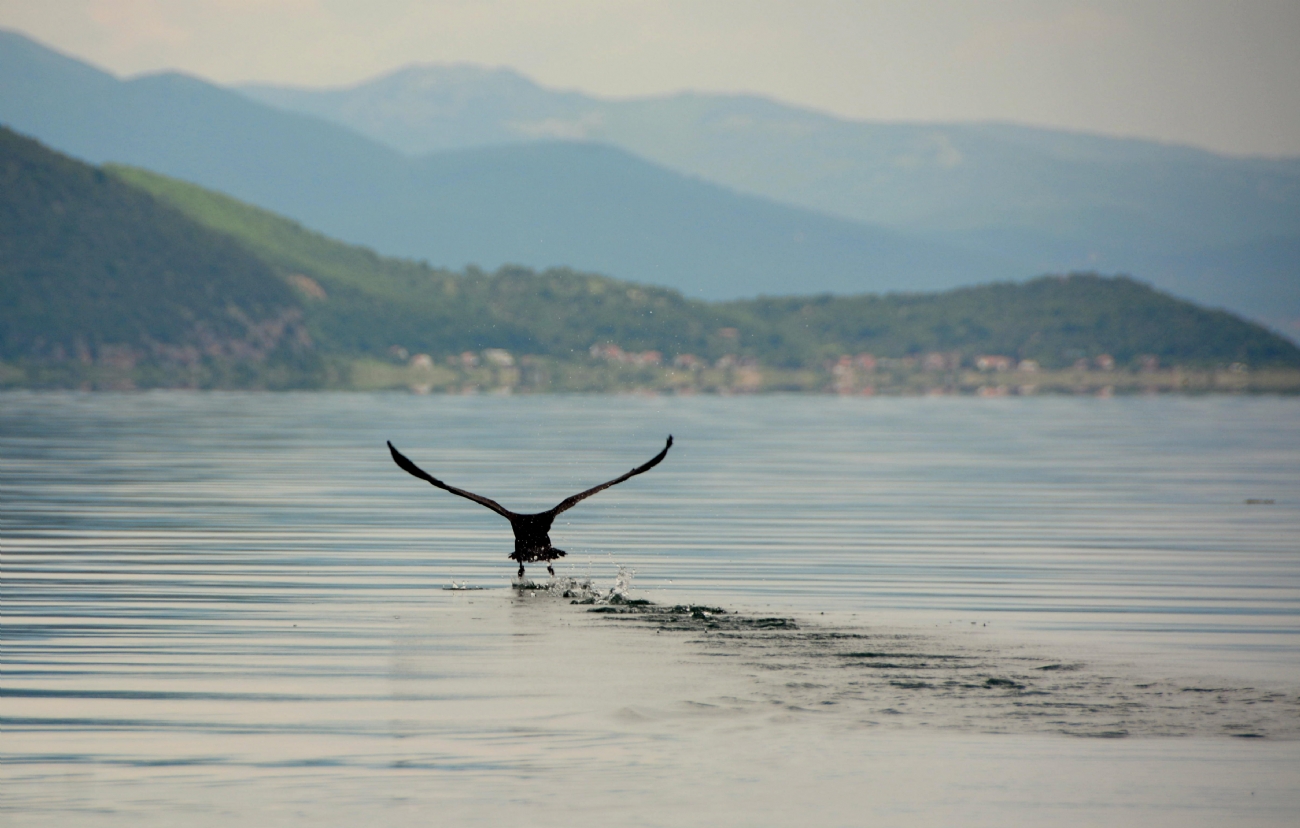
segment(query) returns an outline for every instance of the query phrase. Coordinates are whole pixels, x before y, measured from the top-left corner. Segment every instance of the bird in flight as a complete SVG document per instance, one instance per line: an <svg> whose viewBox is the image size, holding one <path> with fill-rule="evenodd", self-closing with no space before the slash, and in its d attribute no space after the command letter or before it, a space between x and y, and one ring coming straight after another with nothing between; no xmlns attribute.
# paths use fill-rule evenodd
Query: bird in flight
<svg viewBox="0 0 1300 828"><path fill-rule="evenodd" d="M515 550L509 557L519 562L518 578L524 578L525 562L546 561L548 573L554 577L553 560L566 555L565 551L554 547L549 537L549 531L556 516L589 497L647 471L657 465L664 459L674 442L670 434L663 450L647 462L616 478L567 498L548 511L532 514L523 514L510 511L493 500L447 484L425 472L394 447L390 440L387 444L395 463L406 472L437 487L485 506L510 521L515 537Z"/></svg>

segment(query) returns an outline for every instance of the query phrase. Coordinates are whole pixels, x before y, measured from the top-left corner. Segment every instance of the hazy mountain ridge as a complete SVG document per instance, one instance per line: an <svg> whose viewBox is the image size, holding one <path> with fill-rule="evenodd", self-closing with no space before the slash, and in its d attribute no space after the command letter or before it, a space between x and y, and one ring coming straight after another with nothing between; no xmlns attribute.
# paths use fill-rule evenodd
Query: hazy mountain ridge
<svg viewBox="0 0 1300 828"><path fill-rule="evenodd" d="M555 143L467 150L411 159L344 128L252 102L238 93L172 73L122 81L55 54L16 34L0 34L0 120L95 164L110 161L139 166L211 187L293 218L328 235L385 252L455 267L472 262L492 269L507 262L537 267L563 265L676 288L696 297L723 298L769 293L942 288L1031 273L1001 259L913 239L897 233L744 195L657 166L612 147Z"/></svg>
<svg viewBox="0 0 1300 828"><path fill-rule="evenodd" d="M239 89L254 98L346 125L411 155L534 139L588 140L611 143L666 166L766 197L897 229L958 232L998 221L1038 218L1043 210L1129 202L1180 211L1186 239L1205 246L1300 232L1300 159L1230 158L1190 147L1002 124L897 124L847 120L753 96L690 93L610 101L542 87L516 72L460 66L413 66L346 89L321 90L251 85ZM1189 206L1208 212L1186 227Z"/></svg>
<svg viewBox="0 0 1300 828"><path fill-rule="evenodd" d="M998 257L1028 272L1085 268L1133 272L1178 293L1266 317L1281 327L1300 314L1300 301L1291 285L1300 284L1300 260L1281 278L1254 270L1255 257L1225 261L1224 251L1278 243L1284 251L1300 236L1300 159L1231 158L1189 147L1000 124L892 124L849 121L758 97L690 94L613 101L544 88L513 71L418 65L345 89L319 90L247 85L242 91L261 100L346 125L409 154L541 139L595 140L610 143L674 169L750 193ZM1219 265L1207 269L1197 262L1202 251Z"/></svg>

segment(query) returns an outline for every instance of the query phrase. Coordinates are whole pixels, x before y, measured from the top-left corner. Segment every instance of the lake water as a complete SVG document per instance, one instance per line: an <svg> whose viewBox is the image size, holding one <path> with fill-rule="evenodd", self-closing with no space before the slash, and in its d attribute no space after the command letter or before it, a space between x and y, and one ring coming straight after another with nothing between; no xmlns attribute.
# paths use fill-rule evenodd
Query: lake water
<svg viewBox="0 0 1300 828"><path fill-rule="evenodd" d="M1300 400L1268 398L843 399L820 397L424 397L401 394L20 393L0 393L0 824L9 825L1040 825L1294 825L1300 818ZM669 432L677 442L662 466L566 511L553 529L560 578L587 582L604 599L622 567L641 606L572 603L553 589L512 589L511 532L501 517L403 474L387 457L386 438L435 475L521 511L538 511L653 456Z"/></svg>

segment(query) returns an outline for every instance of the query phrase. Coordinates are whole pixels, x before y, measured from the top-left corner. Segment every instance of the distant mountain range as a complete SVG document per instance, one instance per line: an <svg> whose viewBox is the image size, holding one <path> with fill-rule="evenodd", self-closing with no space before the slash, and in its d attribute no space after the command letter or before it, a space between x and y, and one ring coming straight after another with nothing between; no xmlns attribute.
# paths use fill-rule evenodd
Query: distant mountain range
<svg viewBox="0 0 1300 828"><path fill-rule="evenodd" d="M409 67L347 89L312 89L251 85L241 89L258 100L341 124L411 155L540 139L582 140L609 143L673 169L745 192L1004 259L1025 272L1051 272L1082 268L1138 274L1172 291L1262 317L1300 335L1300 159L1235 159L1185 147L999 124L895 124L848 121L756 97L690 94L608 101L573 92L549 90L508 69L435 65Z"/></svg>
<svg viewBox="0 0 1300 828"><path fill-rule="evenodd" d="M1017 258L1030 238L1038 237L1030 253L1054 258L1072 254L1079 259L1055 264L1115 266L1096 258L1118 252L1222 245L1300 233L1300 160L1233 159L1186 147L1000 124L899 124L850 121L752 96L688 94L613 101L543 88L511 70L463 66L411 66L347 89L317 89L252 85L238 87L253 99L341 124L410 155L541 140L592 141L611 144L672 169L778 201L906 232L945 233L972 243L987 229L1019 230L1022 238L982 242L998 248L1012 243Z"/></svg>
<svg viewBox="0 0 1300 828"><path fill-rule="evenodd" d="M13 33L0 32L0 121L85 160L132 163L217 189L353 243L442 265L569 265L716 299L758 295L929 290L1080 268L1130 272L1171 292L1261 319L1295 337L1300 326L1300 160L1233 159L1181 147L998 125L904 125L849 122L756 98L692 95L615 102L543 89L515 73L471 67L414 67L344 91L247 87L237 92L171 73L123 81Z"/></svg>
<svg viewBox="0 0 1300 828"><path fill-rule="evenodd" d="M0 385L77 386L96 383L217 387L344 387L357 360L393 364L392 354L424 352L442 357L502 348L565 365L584 364L593 345L607 353L655 351L668 358L690 354L694 365L754 364L815 374L846 355L869 353L897 360L929 354L950 368L991 352L1056 368L1108 354L1122 368L1156 357L1165 364L1221 368L1238 361L1255 368L1300 366L1300 348L1256 324L1170 297L1130 279L1080 275L965 288L937 294L788 297L706 304L666 289L561 269L539 273L518 267L459 273L383 256L324 237L280 216L201 187L134 167L90 167L0 127Z"/></svg>
<svg viewBox="0 0 1300 828"><path fill-rule="evenodd" d="M164 74L123 81L11 33L0 35L0 121L84 160L137 165L216 189L295 219L337 238L443 266L520 264L537 267L565 265L678 289L689 295L717 299L764 293L858 292L904 288L924 290L1030 274L994 257L915 240L902 234L745 195L646 162L612 146L555 142L456 151L412 158L321 119L281 111L227 90L182 75Z"/></svg>

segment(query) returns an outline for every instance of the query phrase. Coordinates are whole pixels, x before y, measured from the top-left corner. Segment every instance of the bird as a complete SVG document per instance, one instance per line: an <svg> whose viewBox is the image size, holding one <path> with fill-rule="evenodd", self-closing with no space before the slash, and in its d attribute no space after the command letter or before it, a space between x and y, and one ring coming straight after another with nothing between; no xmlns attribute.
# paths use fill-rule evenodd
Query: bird
<svg viewBox="0 0 1300 828"><path fill-rule="evenodd" d="M645 463L618 477L567 498L551 509L540 513L526 514L510 511L494 500L445 483L421 469L388 441L387 445L394 461L404 471L439 488L475 502L493 511L509 520L515 537L514 552L508 557L519 562L518 579L524 579L526 563L546 561L548 573L554 578L553 560L566 555L566 551L554 547L549 536L549 531L556 516L595 494L645 472L662 462L673 444L673 437L669 435L663 450Z"/></svg>

